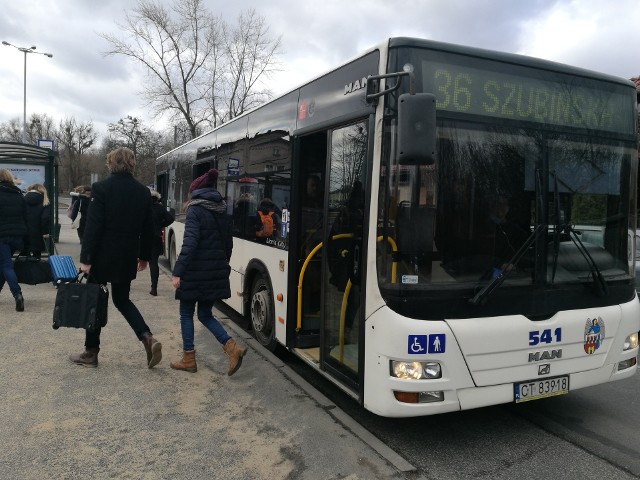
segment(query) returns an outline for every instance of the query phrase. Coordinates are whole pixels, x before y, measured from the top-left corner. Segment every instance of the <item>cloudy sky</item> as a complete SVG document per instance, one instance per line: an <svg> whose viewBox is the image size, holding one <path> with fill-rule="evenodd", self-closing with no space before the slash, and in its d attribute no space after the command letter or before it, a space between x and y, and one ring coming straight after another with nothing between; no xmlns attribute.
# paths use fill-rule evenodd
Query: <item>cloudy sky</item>
<svg viewBox="0 0 640 480"><path fill-rule="evenodd" d="M282 35L281 71L268 82L274 94L281 94L347 60L390 36L412 36L539 57L627 78L640 75L640 0L511 0L325 0L311 2L306 0L228 1L204 0L209 9L233 23L241 11L253 6L267 21L274 36ZM32 113L46 113L56 120L73 116L79 121L91 120L102 136L106 131L106 125L128 115L140 116L149 125L162 126L162 119L152 119L145 110L139 94L143 73L137 65L122 57L105 57L101 54L109 47L99 33L118 33L118 24L136 0L23 0L19 2L3 2L3 11L0 17L0 40L22 47L37 46L37 52L53 53L53 58L32 54L27 55L27 117ZM0 123L16 117L22 120L23 106L24 54L14 48L0 45ZM155 0L169 4L172 0Z"/></svg>

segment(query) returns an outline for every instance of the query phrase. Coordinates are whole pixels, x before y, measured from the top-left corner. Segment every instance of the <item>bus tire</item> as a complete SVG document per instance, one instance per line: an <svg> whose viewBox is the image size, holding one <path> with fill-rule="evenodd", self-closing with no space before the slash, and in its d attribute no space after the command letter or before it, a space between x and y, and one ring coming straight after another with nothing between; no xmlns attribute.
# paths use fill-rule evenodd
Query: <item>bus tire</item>
<svg viewBox="0 0 640 480"><path fill-rule="evenodd" d="M277 341L275 337L275 321L273 295L268 281L263 276L258 276L253 283L251 291L250 302L250 318L253 335L259 343L270 351L274 351L277 346Z"/></svg>
<svg viewBox="0 0 640 480"><path fill-rule="evenodd" d="M175 236L176 235L171 235L171 237L169 249L169 265L172 272L174 268L177 260L177 258Z"/></svg>

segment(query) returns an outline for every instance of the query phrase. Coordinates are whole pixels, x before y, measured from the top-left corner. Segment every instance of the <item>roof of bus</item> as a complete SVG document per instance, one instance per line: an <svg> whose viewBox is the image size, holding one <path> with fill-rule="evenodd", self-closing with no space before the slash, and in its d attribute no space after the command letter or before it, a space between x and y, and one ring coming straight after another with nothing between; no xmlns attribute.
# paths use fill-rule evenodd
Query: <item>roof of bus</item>
<svg viewBox="0 0 640 480"><path fill-rule="evenodd" d="M408 47L413 47L424 48L482 58L486 58L506 63L511 63L535 68L561 72L579 76L587 77L631 86L634 83L627 79L599 72L529 56L479 48L475 47L441 42L431 40L407 37L395 37L389 39L389 48Z"/></svg>
<svg viewBox="0 0 640 480"><path fill-rule="evenodd" d="M269 103L300 89L313 82L374 51L402 47L414 47L461 54L503 62L560 72L622 84L635 88L634 83L627 79L560 63L529 56L486 49L425 39L409 37L391 37L367 49L356 56L302 84L283 93L274 98L269 102L247 111L231 120L232 123L261 108ZM200 135L193 139L161 155L159 159L184 146L199 139L203 136L226 125L225 123Z"/></svg>

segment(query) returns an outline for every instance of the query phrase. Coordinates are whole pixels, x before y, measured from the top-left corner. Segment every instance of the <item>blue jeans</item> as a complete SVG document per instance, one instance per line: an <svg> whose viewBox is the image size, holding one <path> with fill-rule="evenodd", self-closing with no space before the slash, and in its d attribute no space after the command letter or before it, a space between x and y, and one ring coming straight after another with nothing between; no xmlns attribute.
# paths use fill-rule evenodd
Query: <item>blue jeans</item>
<svg viewBox="0 0 640 480"><path fill-rule="evenodd" d="M147 333L151 334L150 330L138 309L129 298L130 290L130 282L124 283L111 283L111 298L114 305L120 312L133 330L139 340L142 340L143 334ZM99 348L100 342L100 336L101 328L98 328L93 331L86 330L85 347L89 349Z"/></svg>
<svg viewBox="0 0 640 480"><path fill-rule="evenodd" d="M10 291L14 297L17 295L22 293L13 266L12 256L13 250L11 245L0 240L0 289L4 286L5 280L9 285Z"/></svg>
<svg viewBox="0 0 640 480"><path fill-rule="evenodd" d="M224 328L212 314L213 301L197 301L197 313L199 321L214 335L220 344L224 345L231 338ZM192 301L180 300L180 304L179 308L181 328L183 343L183 351L194 351L194 325L193 318L196 305L196 301Z"/></svg>

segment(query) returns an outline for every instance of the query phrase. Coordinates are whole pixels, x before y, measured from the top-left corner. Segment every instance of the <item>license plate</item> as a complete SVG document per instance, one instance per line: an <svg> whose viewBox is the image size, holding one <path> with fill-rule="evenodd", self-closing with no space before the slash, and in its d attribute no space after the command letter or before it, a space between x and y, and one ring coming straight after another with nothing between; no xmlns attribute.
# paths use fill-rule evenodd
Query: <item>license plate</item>
<svg viewBox="0 0 640 480"><path fill-rule="evenodd" d="M519 403L554 396L565 394L569 393L569 376L560 376L532 381L519 383L514 384L515 403Z"/></svg>

